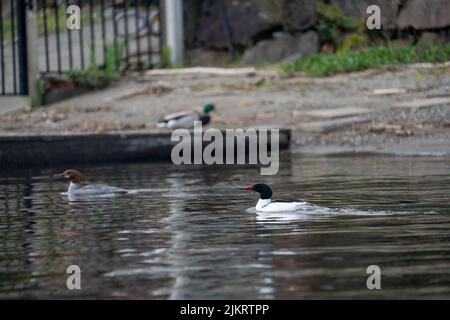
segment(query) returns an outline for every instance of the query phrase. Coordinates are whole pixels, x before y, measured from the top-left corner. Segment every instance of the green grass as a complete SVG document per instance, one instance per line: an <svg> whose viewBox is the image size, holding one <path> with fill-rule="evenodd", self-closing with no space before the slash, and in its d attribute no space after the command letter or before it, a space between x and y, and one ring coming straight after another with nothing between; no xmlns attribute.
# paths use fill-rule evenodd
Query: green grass
<svg viewBox="0 0 450 320"><path fill-rule="evenodd" d="M172 66L170 57L171 53L171 48L168 46L164 46L162 49L162 55L161 53L162 59L162 64L164 68L171 68L174 66Z"/></svg>
<svg viewBox="0 0 450 320"><path fill-rule="evenodd" d="M93 88L99 88L104 87L118 79L120 74L120 62L123 58L125 46L125 41L121 40L116 51L113 44L106 44L106 56L104 68L99 67L95 59L96 55L94 49L91 50L90 63L87 69L83 70L70 70L65 72L65 75L74 82Z"/></svg>
<svg viewBox="0 0 450 320"><path fill-rule="evenodd" d="M317 10L321 21L334 27L340 28L344 30L351 31L358 29L360 23L357 19L348 16L342 11L338 8L331 5L327 5L321 2L317 2Z"/></svg>
<svg viewBox="0 0 450 320"><path fill-rule="evenodd" d="M41 78L40 78L35 81L36 98L35 101L32 101L32 106L40 106L45 104L45 96L46 96L44 80Z"/></svg>
<svg viewBox="0 0 450 320"><path fill-rule="evenodd" d="M424 62L436 63L450 61L450 44L437 47L431 47L425 50L418 51L415 46L408 46L397 48L384 47L370 48L364 51L352 51L333 54L318 54L308 57L299 59L291 63L282 65L282 70L288 74L292 74L299 71L304 71L307 75L316 76L329 76L337 73L350 72L374 68L379 68L390 65L415 63Z"/></svg>

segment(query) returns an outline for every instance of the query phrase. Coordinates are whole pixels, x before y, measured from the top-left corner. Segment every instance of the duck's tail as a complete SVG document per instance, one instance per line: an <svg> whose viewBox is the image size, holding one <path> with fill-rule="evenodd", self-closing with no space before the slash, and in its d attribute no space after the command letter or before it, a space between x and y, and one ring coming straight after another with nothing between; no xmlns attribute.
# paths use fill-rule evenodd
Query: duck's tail
<svg viewBox="0 0 450 320"><path fill-rule="evenodd" d="M167 122L160 121L162 122L158 122L157 125L158 128L167 128Z"/></svg>

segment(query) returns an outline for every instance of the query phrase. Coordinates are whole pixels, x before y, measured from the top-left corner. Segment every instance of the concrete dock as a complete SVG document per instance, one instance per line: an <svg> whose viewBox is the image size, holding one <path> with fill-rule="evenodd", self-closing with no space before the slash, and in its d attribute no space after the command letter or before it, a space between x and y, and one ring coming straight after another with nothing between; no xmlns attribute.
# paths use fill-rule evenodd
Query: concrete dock
<svg viewBox="0 0 450 320"><path fill-rule="evenodd" d="M72 134L68 135L60 134L32 135L6 135L0 136L0 166L11 168L44 167L81 164L127 162L160 161L170 161L172 148L179 142L171 140L171 132L143 132L139 132L87 134ZM291 133L290 129L280 129L279 134L280 138L279 143L280 150L289 148ZM209 143L203 141L203 148ZM259 137L260 129L255 129ZM246 142L246 152L248 152L248 146Z"/></svg>

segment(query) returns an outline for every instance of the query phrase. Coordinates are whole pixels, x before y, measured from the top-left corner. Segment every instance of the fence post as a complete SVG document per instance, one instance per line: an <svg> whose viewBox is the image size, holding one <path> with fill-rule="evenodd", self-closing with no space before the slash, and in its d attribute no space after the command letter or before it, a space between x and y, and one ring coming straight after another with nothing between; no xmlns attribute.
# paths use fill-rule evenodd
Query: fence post
<svg viewBox="0 0 450 320"><path fill-rule="evenodd" d="M38 42L37 12L37 0L28 0L28 5L26 17L27 37L27 44L28 52L27 56L28 74L28 94L32 103L36 102L38 98L37 96L36 83L40 76L39 69Z"/></svg>
<svg viewBox="0 0 450 320"><path fill-rule="evenodd" d="M26 17L26 13L27 9L24 1L17 0L16 5L18 40L18 49L19 83L19 93L22 95L28 95L28 82L27 78L28 74L27 67L27 34Z"/></svg>
<svg viewBox="0 0 450 320"><path fill-rule="evenodd" d="M184 35L183 12L183 4L182 0L164 0L164 12L165 20L164 18L165 27L164 25L165 35L165 44L170 50L170 61L172 65L177 66L182 66L184 61Z"/></svg>

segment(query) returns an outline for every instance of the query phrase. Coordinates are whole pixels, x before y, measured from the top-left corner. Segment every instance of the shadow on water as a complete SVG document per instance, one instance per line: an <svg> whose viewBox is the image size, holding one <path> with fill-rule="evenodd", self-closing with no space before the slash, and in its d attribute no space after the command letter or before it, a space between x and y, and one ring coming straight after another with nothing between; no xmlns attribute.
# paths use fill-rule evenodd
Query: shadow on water
<svg viewBox="0 0 450 320"><path fill-rule="evenodd" d="M102 166L78 169L99 182L134 190L130 195L76 199L61 194L67 187L66 182L49 178L55 172L48 170L0 172L0 288L0 298L149 298L153 299L210 298L258 299L291 298L446 298L450 292L450 248L449 159L362 157L330 158L304 158L293 156L282 159L279 175L262 177L256 167L214 167L196 166L178 167L167 164L145 164ZM258 216L250 209L257 202L257 194L238 191L237 186L261 181L271 185L276 195L294 197L308 201L314 205L311 213L294 216ZM382 273L382 290L369 291L366 286L366 267L375 264L381 267ZM82 289L70 291L66 286L66 267L73 264L79 265L82 272Z"/></svg>

